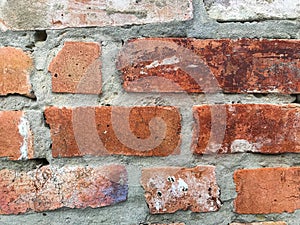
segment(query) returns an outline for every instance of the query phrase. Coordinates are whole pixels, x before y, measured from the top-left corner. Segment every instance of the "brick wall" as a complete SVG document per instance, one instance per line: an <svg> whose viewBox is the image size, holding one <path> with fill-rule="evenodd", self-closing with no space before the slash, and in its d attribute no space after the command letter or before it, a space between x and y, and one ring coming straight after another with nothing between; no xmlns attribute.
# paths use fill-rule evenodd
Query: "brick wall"
<svg viewBox="0 0 300 225"><path fill-rule="evenodd" d="M287 0L262 1L200 0L167 1L161 0L91 1L65 0L61 1L40 0L0 1L0 197L0 224L103 224L140 225L144 224L187 225L300 225L300 51L300 6L297 1Z"/></svg>

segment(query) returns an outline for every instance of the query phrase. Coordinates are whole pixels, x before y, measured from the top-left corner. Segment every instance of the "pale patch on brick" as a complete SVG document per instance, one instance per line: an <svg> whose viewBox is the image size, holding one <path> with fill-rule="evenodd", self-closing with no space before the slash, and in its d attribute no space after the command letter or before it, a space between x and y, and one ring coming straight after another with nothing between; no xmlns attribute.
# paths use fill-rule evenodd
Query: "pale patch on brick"
<svg viewBox="0 0 300 225"><path fill-rule="evenodd" d="M216 211L220 208L221 204L219 197L219 188L216 183L215 172L215 168L212 166L199 166L191 169L185 168L172 167L156 168L151 168L143 169L142 174L141 183L145 191L145 195L147 203L152 214L168 213L172 213L178 210L190 210L194 212L205 212Z"/></svg>
<svg viewBox="0 0 300 225"><path fill-rule="evenodd" d="M255 20L276 19L295 19L300 18L300 2L293 0L262 0L258 1L248 0L239 1L235 0L205 0L204 2L207 10L210 17L222 21L251 21Z"/></svg>
<svg viewBox="0 0 300 225"><path fill-rule="evenodd" d="M192 0L186 0L180 1L174 0L164 1L166 0L146 1L124 0L126 1L114 0L65 0L61 1L57 0L26 0L17 3L2 1L0 11L0 26L3 30L10 29L15 30L38 29L57 29L69 27L112 26L120 26L134 24L161 23L175 21L185 21L193 18L193 11Z"/></svg>

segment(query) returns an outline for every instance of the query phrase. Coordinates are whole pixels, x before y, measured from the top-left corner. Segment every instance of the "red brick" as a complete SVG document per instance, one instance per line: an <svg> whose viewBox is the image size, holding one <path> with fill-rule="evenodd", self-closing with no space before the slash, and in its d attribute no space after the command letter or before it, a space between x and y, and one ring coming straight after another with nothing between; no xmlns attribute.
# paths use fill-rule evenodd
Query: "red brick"
<svg viewBox="0 0 300 225"><path fill-rule="evenodd" d="M163 168L151 168L143 169L142 174L141 183L145 191L145 197L151 214L170 213L176 212L178 210L190 210L194 212L204 212L217 211L221 205L219 198L219 188L217 185L215 175L215 167L211 166L198 166L194 168L165 167Z"/></svg>
<svg viewBox="0 0 300 225"><path fill-rule="evenodd" d="M50 107L45 110L46 122L50 125L52 142L52 153L53 157L70 157L88 155L93 155L98 156L115 154L145 156L165 156L179 153L180 142L181 118L178 110L174 107L148 106L150 107L94 107L62 108Z"/></svg>
<svg viewBox="0 0 300 225"><path fill-rule="evenodd" d="M235 211L240 214L265 214L274 213L293 212L297 209L300 209L300 197L299 193L300 187L300 167L293 167L289 168L271 168L249 169L237 170L234 174L234 180L236 184L237 197L234 203Z"/></svg>
<svg viewBox="0 0 300 225"><path fill-rule="evenodd" d="M20 49L11 47L2 47L0 50L0 95L17 94L24 95L30 97L34 97L32 93L30 81L30 75L33 65L31 57L26 53Z"/></svg>
<svg viewBox="0 0 300 225"><path fill-rule="evenodd" d="M233 223L229 225L288 225L284 222L259 222L255 223Z"/></svg>
<svg viewBox="0 0 300 225"><path fill-rule="evenodd" d="M18 214L30 211L42 211L53 210L64 207L72 208L101 207L110 205L127 200L128 187L127 182L127 174L125 166L111 165L100 167L90 167L70 166L59 168L55 166L46 166L27 172L22 172L5 169L0 171L0 214Z"/></svg>
<svg viewBox="0 0 300 225"><path fill-rule="evenodd" d="M47 0L39 0L35 1L30 1L30 6L28 1L20 2L16 5L5 1L1 6L0 11L0 29L26 30L39 29L59 29L68 27L113 26L120 26L134 24L161 23L175 21L185 21L193 18L193 11L192 0L185 0L179 1L175 0L163 1L133 1L129 0L123 1L114 0L110 1L102 0L98 1L86 0L63 0L59 1Z"/></svg>
<svg viewBox="0 0 300 225"><path fill-rule="evenodd" d="M208 105L196 106L193 108L195 121L194 135L192 147L195 154L216 153L256 152L269 154L288 153L300 153L300 108L297 104L285 105L257 104L234 104L230 105Z"/></svg>
<svg viewBox="0 0 300 225"><path fill-rule="evenodd" d="M86 42L65 42L62 49L52 61L49 67L49 71L51 72L52 76L52 91L60 93L74 93L95 94L99 94L101 91L102 80L101 75L101 68L100 53L101 49L100 45L96 43Z"/></svg>
<svg viewBox="0 0 300 225"><path fill-rule="evenodd" d="M33 141L33 136L30 127L29 123L25 117L23 111L0 111L0 157L7 157L12 160L25 159L30 159L34 158Z"/></svg>
<svg viewBox="0 0 300 225"><path fill-rule="evenodd" d="M299 40L260 40L250 39L232 40L228 39L218 40L206 40L179 38L149 38L131 40L124 46L119 55L118 66L123 75L124 85L125 90L131 92L180 92L197 93L218 92L222 91L226 93L286 93L284 94L300 93L300 44Z"/></svg>

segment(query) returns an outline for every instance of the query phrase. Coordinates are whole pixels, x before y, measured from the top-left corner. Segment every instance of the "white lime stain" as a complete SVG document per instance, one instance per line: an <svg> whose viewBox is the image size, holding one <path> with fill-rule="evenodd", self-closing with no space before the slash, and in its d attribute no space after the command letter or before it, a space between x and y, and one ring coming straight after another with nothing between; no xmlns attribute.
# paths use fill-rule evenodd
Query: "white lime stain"
<svg viewBox="0 0 300 225"><path fill-rule="evenodd" d="M28 159L28 140L30 133L29 135L30 130L29 128L30 126L28 121L24 116L22 117L21 118L18 126L19 132L23 139L22 146L21 144L20 151L21 155L19 159Z"/></svg>

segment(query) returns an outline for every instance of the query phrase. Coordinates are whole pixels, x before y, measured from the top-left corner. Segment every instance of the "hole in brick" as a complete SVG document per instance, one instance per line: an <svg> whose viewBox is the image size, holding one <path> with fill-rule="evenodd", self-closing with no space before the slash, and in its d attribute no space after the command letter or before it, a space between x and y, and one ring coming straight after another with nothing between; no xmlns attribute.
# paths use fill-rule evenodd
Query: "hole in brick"
<svg viewBox="0 0 300 225"><path fill-rule="evenodd" d="M110 125L107 125L107 127L110 127Z"/></svg>
<svg viewBox="0 0 300 225"><path fill-rule="evenodd" d="M56 73L55 72L54 77L58 77L58 74Z"/></svg>
<svg viewBox="0 0 300 225"><path fill-rule="evenodd" d="M159 191L158 190L157 194L160 198L162 195L163 194Z"/></svg>
<svg viewBox="0 0 300 225"><path fill-rule="evenodd" d="M267 96L267 94L259 93L254 93L253 95L257 98L261 98Z"/></svg>
<svg viewBox="0 0 300 225"><path fill-rule="evenodd" d="M36 32L35 30L34 38L35 42L42 42L46 41L47 37L47 34L45 30L37 30Z"/></svg>
<svg viewBox="0 0 300 225"><path fill-rule="evenodd" d="M69 74L68 73L68 77L71 77L73 75Z"/></svg>

